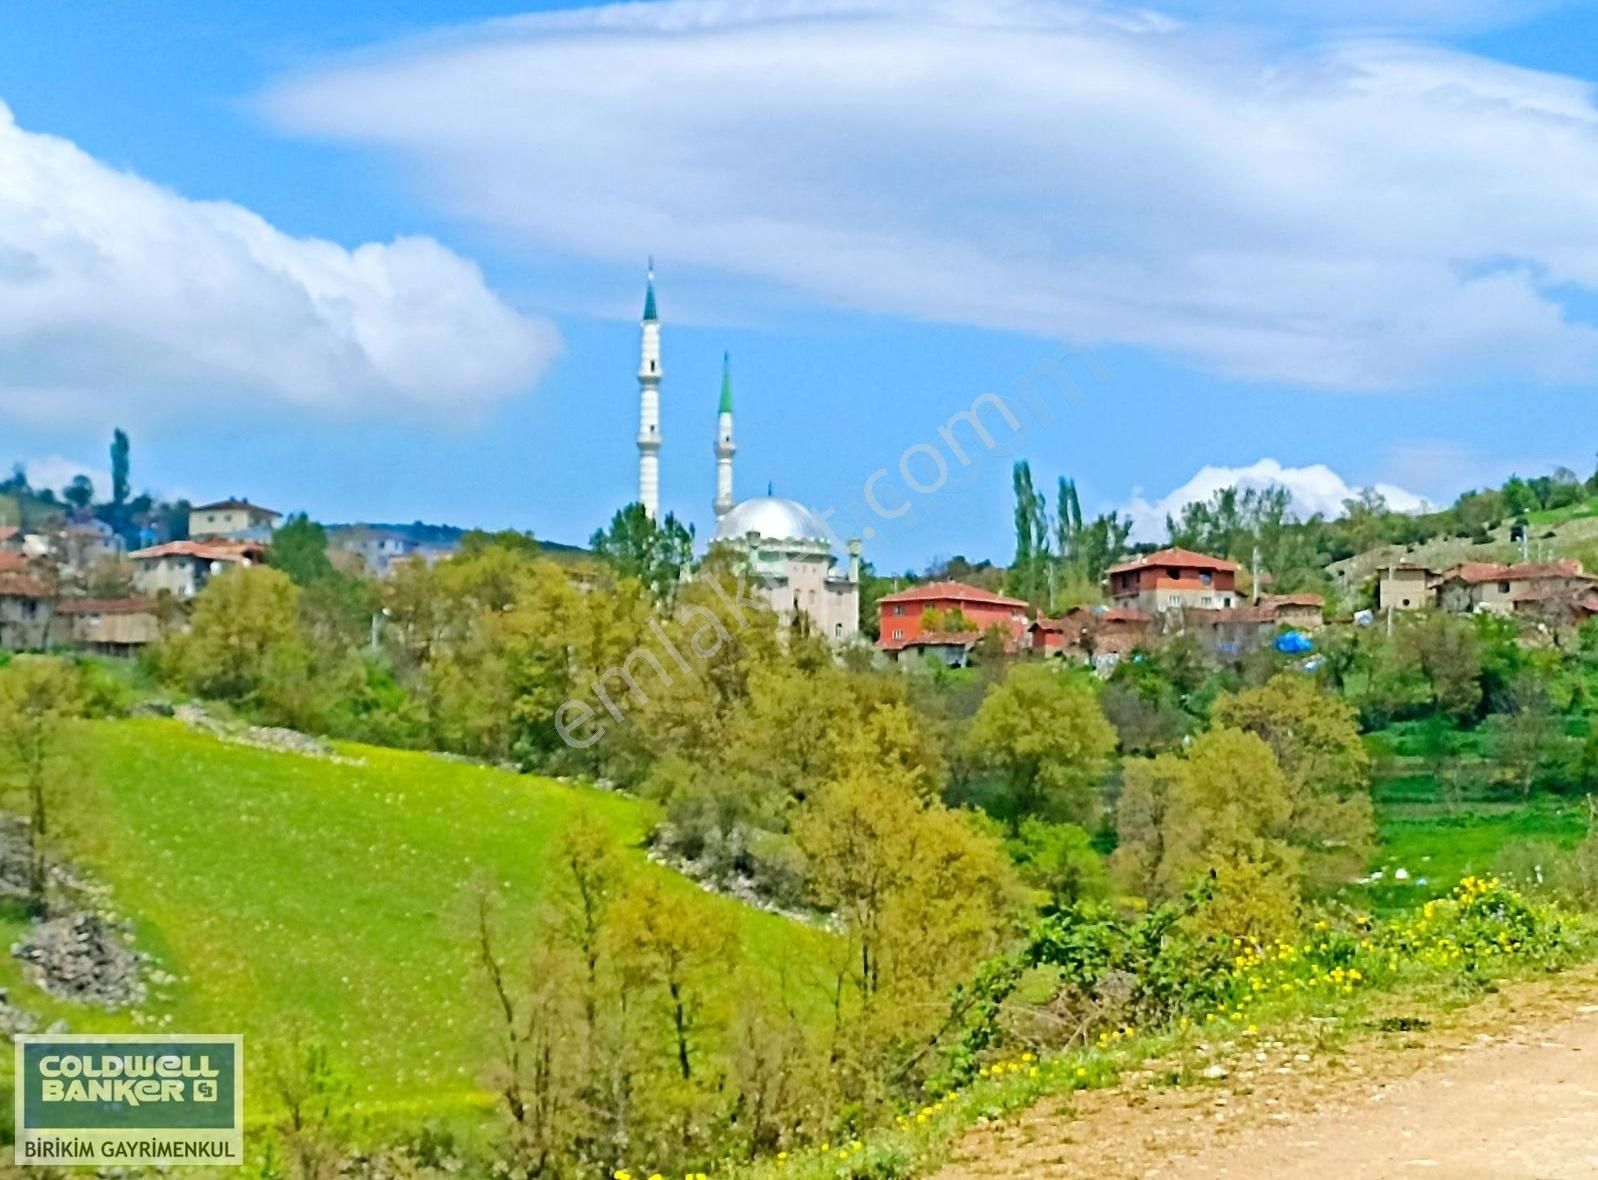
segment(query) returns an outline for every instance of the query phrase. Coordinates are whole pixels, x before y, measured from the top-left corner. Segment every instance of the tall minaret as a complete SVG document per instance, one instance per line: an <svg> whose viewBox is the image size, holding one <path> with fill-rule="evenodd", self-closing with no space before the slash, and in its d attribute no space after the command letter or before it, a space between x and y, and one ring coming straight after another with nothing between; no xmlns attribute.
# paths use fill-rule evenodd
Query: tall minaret
<svg viewBox="0 0 1598 1180"><path fill-rule="evenodd" d="M661 378L660 355L660 330L653 284L653 262L651 258L649 268L645 302L641 325L641 358L638 376L640 391L640 425L637 440L639 455L639 500L650 519L659 519L660 385Z"/></svg>
<svg viewBox="0 0 1598 1180"><path fill-rule="evenodd" d="M714 451L717 462L717 491L713 505L715 516L718 521L734 507L733 482L733 459L736 449L733 437L733 411L729 356L725 352L718 417L717 436Z"/></svg>

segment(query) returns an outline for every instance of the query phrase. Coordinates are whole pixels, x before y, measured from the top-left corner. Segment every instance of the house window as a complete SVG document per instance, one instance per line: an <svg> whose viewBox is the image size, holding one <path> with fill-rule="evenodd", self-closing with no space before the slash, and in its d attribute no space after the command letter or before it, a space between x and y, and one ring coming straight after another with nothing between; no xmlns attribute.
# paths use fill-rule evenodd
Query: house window
<svg viewBox="0 0 1598 1180"><path fill-rule="evenodd" d="M904 604L894 604L893 609L893 614L896 616L902 616L904 613Z"/></svg>
<svg viewBox="0 0 1598 1180"><path fill-rule="evenodd" d="M1510 592L1511 586L1508 581L1500 581L1498 584L1498 589L1500 593L1506 594Z"/></svg>
<svg viewBox="0 0 1598 1180"><path fill-rule="evenodd" d="M1170 579L1179 580L1181 576L1181 571L1177 569L1167 569L1167 575Z"/></svg>
<svg viewBox="0 0 1598 1180"><path fill-rule="evenodd" d="M894 629L891 636L896 640L902 640L904 636L903 629Z"/></svg>
<svg viewBox="0 0 1598 1180"><path fill-rule="evenodd" d="M1199 578L1202 585L1209 586L1213 583L1213 574L1208 571L1202 571Z"/></svg>
<svg viewBox="0 0 1598 1180"><path fill-rule="evenodd" d="M843 635L843 626L841 622L835 624L835 637L841 638Z"/></svg>

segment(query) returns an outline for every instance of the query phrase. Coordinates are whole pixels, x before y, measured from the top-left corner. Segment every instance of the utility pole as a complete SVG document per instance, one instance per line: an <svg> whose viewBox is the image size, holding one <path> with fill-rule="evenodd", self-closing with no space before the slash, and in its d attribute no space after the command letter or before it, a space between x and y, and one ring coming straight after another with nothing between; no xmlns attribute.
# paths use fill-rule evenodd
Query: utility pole
<svg viewBox="0 0 1598 1180"><path fill-rule="evenodd" d="M1252 570L1251 574L1252 604L1257 606L1260 599L1260 552L1258 544L1254 544L1252 551Z"/></svg>

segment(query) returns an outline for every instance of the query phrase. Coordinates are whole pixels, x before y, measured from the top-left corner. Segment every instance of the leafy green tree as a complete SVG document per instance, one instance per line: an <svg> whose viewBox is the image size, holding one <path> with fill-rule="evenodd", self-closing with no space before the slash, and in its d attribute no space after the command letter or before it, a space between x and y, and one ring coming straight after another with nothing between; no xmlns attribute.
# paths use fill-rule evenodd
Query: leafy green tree
<svg viewBox="0 0 1598 1180"><path fill-rule="evenodd" d="M1133 759L1126 762L1117 814L1118 847L1112 859L1112 870L1124 887L1153 901L1171 900L1205 879L1213 880L1222 903L1214 916L1228 934L1272 937L1291 927L1302 881L1300 852L1287 839L1293 808L1291 788L1269 745L1255 734L1220 727L1198 736L1183 755L1164 754L1152 759Z"/></svg>
<svg viewBox="0 0 1598 1180"><path fill-rule="evenodd" d="M59 658L21 655L0 669L0 767L25 796L28 818L27 838L29 854L28 879L29 910L37 916L47 909L47 844L56 793L62 781L61 766L66 721L80 712L78 686L72 668Z"/></svg>
<svg viewBox="0 0 1598 1180"><path fill-rule="evenodd" d="M620 577L635 579L647 587L657 602L668 602L675 594L683 573L692 563L693 531L668 513L658 522L651 518L641 504L633 503L617 512L608 528L594 532L589 545L595 553L611 562Z"/></svg>
<svg viewBox="0 0 1598 1180"><path fill-rule="evenodd" d="M114 431L110 452L112 475L112 507L120 513L127 504L131 493L130 474L130 443L128 435L119 428Z"/></svg>
<svg viewBox="0 0 1598 1180"><path fill-rule="evenodd" d="M178 675L189 688L200 695L239 702L258 695L270 679L303 651L298 625L299 590L284 572L262 566L232 568L212 580L196 599L189 632L173 640L172 660Z"/></svg>
<svg viewBox="0 0 1598 1180"><path fill-rule="evenodd" d="M87 475L80 474L75 476L62 492L63 499L74 508L80 510L86 509L93 503L94 491L92 483Z"/></svg>
<svg viewBox="0 0 1598 1180"><path fill-rule="evenodd" d="M1008 847L1023 882L1046 897L1049 905L1057 909L1082 901L1103 899L1109 892L1109 880L1104 860L1093 847L1092 839L1086 830L1075 824L1052 824L1033 817L1023 822L1017 835L1009 841Z"/></svg>
<svg viewBox="0 0 1598 1180"><path fill-rule="evenodd" d="M1375 831L1370 792L1370 760L1359 734L1355 712L1346 702L1321 688L1314 680L1298 672L1282 672L1262 686L1219 698L1210 713L1213 726L1250 732L1262 738L1271 749L1286 780L1290 809L1284 830L1289 840L1308 855L1318 880L1332 881L1360 867L1374 848Z"/></svg>
<svg viewBox="0 0 1598 1180"><path fill-rule="evenodd" d="M298 586L304 588L333 577L335 570L328 556L328 539L324 527L301 513L289 517L273 534L269 558L272 567L283 571Z"/></svg>
<svg viewBox="0 0 1598 1180"><path fill-rule="evenodd" d="M965 738L969 755L1002 775L1006 791L1004 809L1013 831L1029 816L1091 822L1099 806L1099 792L1116 745L1116 734L1101 711L1092 683L1083 676L1062 673L1039 664L1017 664L987 693Z"/></svg>

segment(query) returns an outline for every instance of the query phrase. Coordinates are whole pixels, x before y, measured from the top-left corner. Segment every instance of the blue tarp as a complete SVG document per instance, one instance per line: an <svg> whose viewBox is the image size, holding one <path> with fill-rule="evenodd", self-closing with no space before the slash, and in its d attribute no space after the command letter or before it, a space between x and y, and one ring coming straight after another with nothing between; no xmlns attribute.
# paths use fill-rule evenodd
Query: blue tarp
<svg viewBox="0 0 1598 1180"><path fill-rule="evenodd" d="M1278 637L1275 642L1276 650L1284 654L1306 654L1314 649L1313 641L1302 632L1290 631Z"/></svg>

